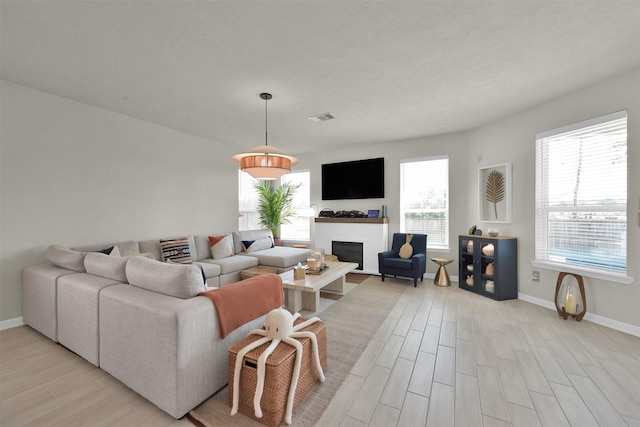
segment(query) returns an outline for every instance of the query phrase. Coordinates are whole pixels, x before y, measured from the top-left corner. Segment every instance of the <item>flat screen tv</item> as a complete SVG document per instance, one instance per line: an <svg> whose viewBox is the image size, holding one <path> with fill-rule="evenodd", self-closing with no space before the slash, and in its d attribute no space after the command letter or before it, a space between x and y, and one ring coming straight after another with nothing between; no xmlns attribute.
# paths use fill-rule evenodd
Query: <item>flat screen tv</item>
<svg viewBox="0 0 640 427"><path fill-rule="evenodd" d="M322 164L322 200L364 199L379 198L384 198L385 194L384 189L384 158L376 158L372 159L326 164Z"/></svg>

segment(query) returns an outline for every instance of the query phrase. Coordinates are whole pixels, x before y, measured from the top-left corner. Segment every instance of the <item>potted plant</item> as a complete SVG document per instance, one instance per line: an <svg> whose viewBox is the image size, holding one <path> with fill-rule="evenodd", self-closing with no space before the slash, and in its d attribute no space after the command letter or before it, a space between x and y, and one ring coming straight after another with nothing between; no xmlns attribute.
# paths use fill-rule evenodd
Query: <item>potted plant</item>
<svg viewBox="0 0 640 427"><path fill-rule="evenodd" d="M259 195L258 210L260 224L272 232L276 245L280 244L279 230L281 225L285 223L290 223L290 219L295 213L295 208L293 205L293 198L300 184L283 183L276 188L268 181L264 180L258 180L255 184L255 188Z"/></svg>

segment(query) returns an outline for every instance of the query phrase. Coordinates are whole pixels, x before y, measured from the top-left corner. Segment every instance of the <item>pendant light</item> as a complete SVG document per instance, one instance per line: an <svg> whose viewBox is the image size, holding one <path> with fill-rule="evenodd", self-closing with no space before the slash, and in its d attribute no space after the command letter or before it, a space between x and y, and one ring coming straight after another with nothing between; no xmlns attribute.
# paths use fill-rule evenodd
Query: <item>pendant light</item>
<svg viewBox="0 0 640 427"><path fill-rule="evenodd" d="M272 95L268 93L261 93L259 97L265 101L265 145L255 147L246 152L234 155L231 159L240 164L241 170L248 173L255 179L270 180L274 180L279 178L283 175L291 172L291 166L299 163L298 159L287 155L275 147L268 145L268 125L267 104L268 100L272 99Z"/></svg>

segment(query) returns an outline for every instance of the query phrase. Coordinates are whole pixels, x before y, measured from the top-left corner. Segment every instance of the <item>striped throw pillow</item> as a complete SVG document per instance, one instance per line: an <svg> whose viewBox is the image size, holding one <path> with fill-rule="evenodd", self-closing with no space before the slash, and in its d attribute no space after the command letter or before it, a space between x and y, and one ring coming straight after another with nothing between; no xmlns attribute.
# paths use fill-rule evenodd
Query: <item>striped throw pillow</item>
<svg viewBox="0 0 640 427"><path fill-rule="evenodd" d="M189 241L188 237L170 240L160 240L160 243L162 251L163 260L166 262L170 260L178 263L189 264L193 262L190 252Z"/></svg>

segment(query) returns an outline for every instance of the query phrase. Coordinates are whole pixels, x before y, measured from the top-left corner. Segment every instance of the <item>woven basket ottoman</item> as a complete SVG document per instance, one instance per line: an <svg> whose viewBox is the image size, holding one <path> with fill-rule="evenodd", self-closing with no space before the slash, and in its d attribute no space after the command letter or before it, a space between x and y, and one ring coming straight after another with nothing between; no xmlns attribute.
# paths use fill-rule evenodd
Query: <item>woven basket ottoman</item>
<svg viewBox="0 0 640 427"><path fill-rule="evenodd" d="M271 355L267 358L265 374L264 389L261 401L261 408L264 415L260 418L255 417L253 402L257 381L257 360L270 343L268 342L246 354L242 365L240 377L239 412L267 426L279 426L284 418L290 383L295 361L295 348L285 343L281 342ZM301 338L303 350L299 379L294 400L294 408L298 405L319 379L313 361L313 350L310 338ZM259 335L250 335L229 348L229 405L232 406L235 362L238 352L247 345L261 338ZM318 342L318 350L323 371L327 371L327 350L326 327L325 322L319 321L301 330L314 332ZM296 320L295 325L308 319L302 317Z"/></svg>

